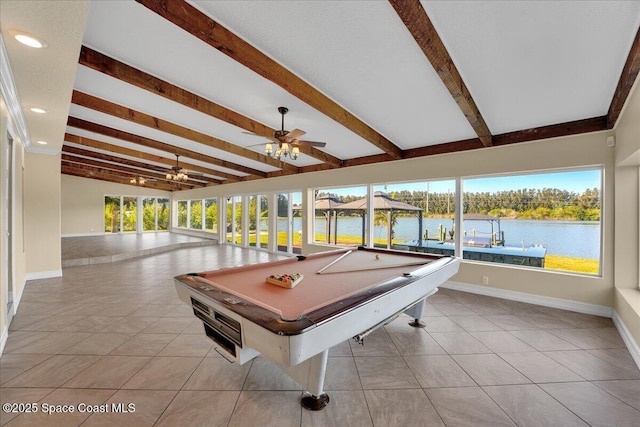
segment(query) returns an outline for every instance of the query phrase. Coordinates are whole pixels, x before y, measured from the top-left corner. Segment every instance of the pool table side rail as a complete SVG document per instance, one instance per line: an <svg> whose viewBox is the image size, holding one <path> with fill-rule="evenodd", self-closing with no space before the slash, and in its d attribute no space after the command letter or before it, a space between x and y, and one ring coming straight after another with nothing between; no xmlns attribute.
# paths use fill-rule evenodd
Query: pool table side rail
<svg viewBox="0 0 640 427"><path fill-rule="evenodd" d="M435 261L430 262L425 259L426 265L417 268L409 272L404 276L399 276L383 282L375 286L351 295L346 298L309 312L294 320L283 320L279 314L243 299L237 295L226 292L212 285L212 283L204 279L197 274L188 274L176 276L175 281L176 285L184 286L197 294L202 296L205 301L208 297L223 307L276 334L285 336L301 334L316 326L348 311L367 301L373 300L397 289L408 285L448 265L456 260L450 257L436 257Z"/></svg>
<svg viewBox="0 0 640 427"><path fill-rule="evenodd" d="M345 298L341 300L327 305L306 313L304 317L310 321L316 326L329 320L339 314L343 314L347 311L354 308L367 301L371 301L381 297L388 293L409 285L414 282L439 270L445 268L451 263L457 261L453 258L443 257L415 269L402 276L398 276Z"/></svg>
<svg viewBox="0 0 640 427"><path fill-rule="evenodd" d="M248 320L259 325L272 332L281 335L291 335L301 333L310 328L315 327L313 323L304 317L301 317L295 320L283 320L279 314L243 299L234 294L226 292L216 287L211 286L211 283L196 275L182 275L174 277L175 284L185 287L201 296L203 300L212 299L218 304Z"/></svg>

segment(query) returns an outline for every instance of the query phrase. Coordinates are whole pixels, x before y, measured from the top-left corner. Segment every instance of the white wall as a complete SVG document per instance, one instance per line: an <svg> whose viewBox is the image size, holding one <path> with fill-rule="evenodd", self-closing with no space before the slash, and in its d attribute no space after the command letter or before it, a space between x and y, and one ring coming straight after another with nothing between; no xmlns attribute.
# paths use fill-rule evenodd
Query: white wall
<svg viewBox="0 0 640 427"><path fill-rule="evenodd" d="M25 157L24 182L24 212L28 279L61 276L61 239L60 228L61 220L60 197L61 192L60 173L60 155L54 155L31 153L27 152Z"/></svg>
<svg viewBox="0 0 640 427"><path fill-rule="evenodd" d="M89 179L66 175L62 175L61 207L62 213L62 235L66 236L100 234L104 234L104 195L136 196L140 195L171 198L172 193L170 192L97 180Z"/></svg>
<svg viewBox="0 0 640 427"><path fill-rule="evenodd" d="M615 128L616 145L615 150L615 199L615 300L614 309L636 342L636 348L640 348L640 209L640 89L638 89L640 79L637 79Z"/></svg>
<svg viewBox="0 0 640 427"><path fill-rule="evenodd" d="M309 188L448 178L564 168L604 165L605 176L603 216L604 243L602 277L595 277L530 269L507 267L503 265L463 261L459 273L452 279L457 282L481 286L481 276L489 276L491 288L571 300L582 303L613 307L613 242L614 224L613 220L614 194L613 168L614 150L605 144L610 131L587 134L471 151L319 172L223 185L180 192L174 195L174 200L202 198L235 194L266 193L280 191L302 191L305 195ZM315 245L305 244L302 252L309 253L318 249Z"/></svg>

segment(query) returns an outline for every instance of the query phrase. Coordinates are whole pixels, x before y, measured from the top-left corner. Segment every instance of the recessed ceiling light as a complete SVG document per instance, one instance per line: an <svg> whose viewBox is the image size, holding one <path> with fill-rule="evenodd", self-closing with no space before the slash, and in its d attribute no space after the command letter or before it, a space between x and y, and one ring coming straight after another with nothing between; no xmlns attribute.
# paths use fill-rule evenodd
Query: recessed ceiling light
<svg viewBox="0 0 640 427"><path fill-rule="evenodd" d="M33 107L29 108L29 110L35 113L42 114L48 113L46 112L48 111L44 109L39 107Z"/></svg>
<svg viewBox="0 0 640 427"><path fill-rule="evenodd" d="M38 139L37 144L44 145L48 145L48 142L40 140L39 141Z"/></svg>
<svg viewBox="0 0 640 427"><path fill-rule="evenodd" d="M34 48L43 48L47 47L47 43L42 39L32 34L23 31L17 30L9 30L9 33L19 42L27 46Z"/></svg>

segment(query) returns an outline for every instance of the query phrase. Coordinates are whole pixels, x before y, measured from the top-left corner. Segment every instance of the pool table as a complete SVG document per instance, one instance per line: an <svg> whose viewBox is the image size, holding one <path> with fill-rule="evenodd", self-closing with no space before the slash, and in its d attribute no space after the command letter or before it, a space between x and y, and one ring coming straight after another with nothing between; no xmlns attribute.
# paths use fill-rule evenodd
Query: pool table
<svg viewBox="0 0 640 427"><path fill-rule="evenodd" d="M420 322L426 297L436 292L438 286L457 273L459 264L456 258L422 253L364 248L354 249L342 249L258 264L234 267L199 273L190 273L175 277L176 289L181 300L192 307L195 316L202 320L206 333L215 343L215 349L229 360L243 364L260 354L273 361L306 390L301 403L306 409L320 410L330 401L323 388L328 352L330 348L351 338L363 344L366 335L404 312L414 318L412 326L425 326ZM303 274L302 280L294 288L285 288L265 282L268 275Z"/></svg>

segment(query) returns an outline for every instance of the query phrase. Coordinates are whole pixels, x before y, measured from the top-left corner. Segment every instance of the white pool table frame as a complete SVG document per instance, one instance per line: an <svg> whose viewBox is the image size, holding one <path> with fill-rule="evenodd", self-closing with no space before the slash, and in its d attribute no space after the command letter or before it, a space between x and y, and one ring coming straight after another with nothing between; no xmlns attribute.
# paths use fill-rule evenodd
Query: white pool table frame
<svg viewBox="0 0 640 427"><path fill-rule="evenodd" d="M236 345L235 356L231 354L222 346L215 344L215 349L229 360L243 364L261 354L277 364L293 379L313 396L324 395L323 389L328 353L329 349L382 323L403 311L415 319L421 319L423 312L425 298L436 292L438 287L458 272L459 263L457 259L450 257L443 257L418 268L413 268L405 278L415 279L411 283L401 286L324 320L299 333L288 335L279 334L265 328L230 309L233 305L212 298L192 284L185 283L177 277L175 281L176 290L181 300L192 307L191 297L241 324L241 345Z"/></svg>

